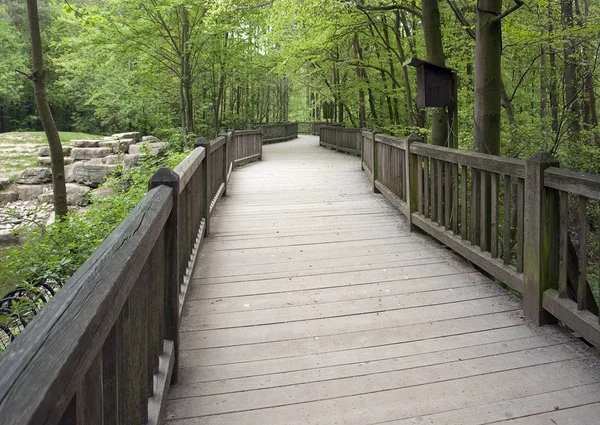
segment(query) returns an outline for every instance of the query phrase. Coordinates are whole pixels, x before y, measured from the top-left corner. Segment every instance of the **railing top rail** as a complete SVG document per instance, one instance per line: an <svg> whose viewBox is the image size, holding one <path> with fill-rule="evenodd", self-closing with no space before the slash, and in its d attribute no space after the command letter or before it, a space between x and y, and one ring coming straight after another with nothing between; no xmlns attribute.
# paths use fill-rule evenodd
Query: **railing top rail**
<svg viewBox="0 0 600 425"><path fill-rule="evenodd" d="M56 424L84 378L90 366L100 351L119 315L131 291L167 220L173 205L173 192L171 188L161 186L150 191L118 227L92 255L22 333L8 348L0 358L0 412L3 424L8 425Z"/></svg>
<svg viewBox="0 0 600 425"><path fill-rule="evenodd" d="M237 129L234 133L234 136L253 135L257 135L261 134L261 130L260 129L256 129L254 130L249 130L237 131Z"/></svg>
<svg viewBox="0 0 600 425"><path fill-rule="evenodd" d="M191 152L186 158L175 167L173 171L178 174L180 179L179 184L179 194L183 191L192 177L199 167L204 159L206 154L204 147L198 147Z"/></svg>
<svg viewBox="0 0 600 425"><path fill-rule="evenodd" d="M221 147L226 143L228 139L228 135L223 135L211 141L210 142L210 151L211 153L215 151Z"/></svg>
<svg viewBox="0 0 600 425"><path fill-rule="evenodd" d="M321 129L328 129L337 131L341 132L352 133L360 133L364 130L361 129L349 128L340 127L332 125L325 125L327 126L322 126Z"/></svg>
<svg viewBox="0 0 600 425"><path fill-rule="evenodd" d="M407 146L407 139L404 139L391 136L383 134L376 134L374 139L378 142L399 148L405 150Z"/></svg>
<svg viewBox="0 0 600 425"><path fill-rule="evenodd" d="M592 199L600 199L600 175L596 175L565 169L552 167L545 170L544 183L546 187L564 191Z"/></svg>
<svg viewBox="0 0 600 425"><path fill-rule="evenodd" d="M460 150L444 147L425 144L425 143L416 142L411 144L411 153L465 166L501 174L509 175L513 177L525 178L525 160L514 159L492 155Z"/></svg>

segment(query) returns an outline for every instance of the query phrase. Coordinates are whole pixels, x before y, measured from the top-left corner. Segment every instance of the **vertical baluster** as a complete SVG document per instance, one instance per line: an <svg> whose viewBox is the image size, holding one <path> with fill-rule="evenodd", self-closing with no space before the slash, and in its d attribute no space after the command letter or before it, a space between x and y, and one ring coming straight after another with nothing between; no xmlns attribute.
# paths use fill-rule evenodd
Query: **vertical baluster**
<svg viewBox="0 0 600 425"><path fill-rule="evenodd" d="M511 205L512 201L511 196L511 179L510 175L505 175L504 178L503 198L504 204L503 231L503 260L505 265L509 265L511 262Z"/></svg>
<svg viewBox="0 0 600 425"><path fill-rule="evenodd" d="M118 330L120 338L120 349L117 361L118 378L117 382L118 392L118 407L119 423L124 424L130 424L134 423L131 416L132 410L133 400L130 382L134 379L132 368L131 348L130 315L129 299L127 300L123 307L117 323Z"/></svg>
<svg viewBox="0 0 600 425"><path fill-rule="evenodd" d="M120 341L117 322L111 330L102 348L102 392L104 424L112 424L119 425L118 410L118 376L117 359L120 355Z"/></svg>
<svg viewBox="0 0 600 425"><path fill-rule="evenodd" d="M145 362L142 361L146 353L142 351L142 326L141 307L140 303L141 299L141 284L144 274L142 269L142 273L134 285L129 295L130 321L131 378L129 382L129 393L131 398L129 418L131 423L145 423L147 420L147 397L143 400L140 394L145 393L146 385L146 378L144 372L146 368ZM144 391L141 390L144 386Z"/></svg>
<svg viewBox="0 0 600 425"><path fill-rule="evenodd" d="M444 226L443 203L443 162L440 160L436 160L437 188L436 187L437 201L437 216L439 225Z"/></svg>
<svg viewBox="0 0 600 425"><path fill-rule="evenodd" d="M417 155L417 181L418 187L417 191L418 201L417 200L418 206L418 213L423 216L423 176L422 157L419 155Z"/></svg>
<svg viewBox="0 0 600 425"><path fill-rule="evenodd" d="M473 167L471 170L471 211L470 222L471 238L470 240L472 245L479 245L479 220L480 218L478 209L480 205L480 182L479 171Z"/></svg>
<svg viewBox="0 0 600 425"><path fill-rule="evenodd" d="M559 256L560 260L559 265L559 295L562 299L567 297L568 277L568 245L569 241L568 230L568 192L560 191L560 198L559 202L560 206L559 249Z"/></svg>
<svg viewBox="0 0 600 425"><path fill-rule="evenodd" d="M58 423L58 425L77 425L82 422L78 416L78 408L77 395L78 394L74 395Z"/></svg>
<svg viewBox="0 0 600 425"><path fill-rule="evenodd" d="M488 219L489 217L488 212L489 198L488 183L489 181L488 176L489 176L488 172L484 170L480 170L480 177L481 181L480 186L480 198L481 202L480 209L480 246L482 251L489 251L489 243L488 236L489 238Z"/></svg>
<svg viewBox="0 0 600 425"><path fill-rule="evenodd" d="M491 181L491 230L490 251L492 258L498 258L498 216L499 218L498 209L499 194L498 187L498 174L494 173L490 173Z"/></svg>
<svg viewBox="0 0 600 425"><path fill-rule="evenodd" d="M521 273L523 272L524 256L524 183L523 179L518 179L517 188L517 256L517 272Z"/></svg>
<svg viewBox="0 0 600 425"><path fill-rule="evenodd" d="M446 229L451 229L451 216L452 208L451 201L452 197L451 180L451 164L447 162L444 162L444 187L445 209L444 207L445 216L444 220Z"/></svg>
<svg viewBox="0 0 600 425"><path fill-rule="evenodd" d="M454 235L458 235L459 221L459 217L458 182L458 164L451 164L452 174L452 230Z"/></svg>
<svg viewBox="0 0 600 425"><path fill-rule="evenodd" d="M424 191L424 214L427 218L431 217L430 212L430 172L429 157L424 157L423 175Z"/></svg>
<svg viewBox="0 0 600 425"><path fill-rule="evenodd" d="M85 425L103 425L102 384L102 352L94 360L91 365L85 376L82 384L75 397L77 423Z"/></svg>
<svg viewBox="0 0 600 425"><path fill-rule="evenodd" d="M467 167L463 165L461 168L461 235L463 240L467 240L468 236L467 214L468 208L468 171Z"/></svg>
<svg viewBox="0 0 600 425"><path fill-rule="evenodd" d="M437 166L437 160L431 157L431 169L430 174L431 182L430 180L431 204L431 221L435 223L438 219L437 199L436 190L437 186L436 182Z"/></svg>
<svg viewBox="0 0 600 425"><path fill-rule="evenodd" d="M588 305L587 296L587 272L588 260L587 239L588 227L587 204L587 198L583 196L579 196L579 223L580 227L579 236L579 265L578 288L578 295L577 300L578 306L578 310L586 310Z"/></svg>

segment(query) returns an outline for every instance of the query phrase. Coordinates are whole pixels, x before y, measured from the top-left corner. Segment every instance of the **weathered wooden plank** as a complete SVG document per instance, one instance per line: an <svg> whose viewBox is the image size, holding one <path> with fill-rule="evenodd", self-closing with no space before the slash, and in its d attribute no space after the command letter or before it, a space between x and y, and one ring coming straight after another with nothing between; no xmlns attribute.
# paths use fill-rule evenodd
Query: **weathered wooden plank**
<svg viewBox="0 0 600 425"><path fill-rule="evenodd" d="M490 251L492 258L498 258L498 222L499 210L498 206L499 202L498 177L497 173L492 173L490 177L491 177L491 228L490 237L491 235L490 245Z"/></svg>
<svg viewBox="0 0 600 425"><path fill-rule="evenodd" d="M5 423L36 424L62 414L109 334L148 255L166 220L172 205L172 188L161 187L150 192L107 240L101 245L87 262L73 276L64 287L42 311L0 359L0 369L7 371L0 378L0 413ZM26 354L18 356L9 355L13 351ZM62 353L52 356L48 353ZM50 358L54 363L49 365Z"/></svg>
<svg viewBox="0 0 600 425"><path fill-rule="evenodd" d="M511 206L512 202L511 195L511 177L507 175L504 176L503 199L504 205L503 228L503 260L505 265L510 265L512 260L511 237Z"/></svg>
<svg viewBox="0 0 600 425"><path fill-rule="evenodd" d="M466 166L461 166L461 230L461 236L464 241L468 240L468 221L467 217L468 205L468 171Z"/></svg>
<svg viewBox="0 0 600 425"><path fill-rule="evenodd" d="M587 308L587 277L588 255L588 246L587 239L588 229L587 198L583 196L579 196L578 214L579 228L579 250L578 254L579 264L579 268L577 302L578 309L583 310Z"/></svg>
<svg viewBox="0 0 600 425"><path fill-rule="evenodd" d="M507 174L514 177L524 178L525 168L525 161L468 151L463 151L439 146L435 146L422 143L414 143L412 151L413 153L432 158L479 169L500 174Z"/></svg>
<svg viewBox="0 0 600 425"><path fill-rule="evenodd" d="M545 170L545 185L548 187L592 199L600 199L600 176L556 167L552 167Z"/></svg>
<svg viewBox="0 0 600 425"><path fill-rule="evenodd" d="M559 244L559 256L560 260L559 273L559 293L561 298L567 298L568 280L568 259L569 253L568 216L568 193L560 190L560 203Z"/></svg>

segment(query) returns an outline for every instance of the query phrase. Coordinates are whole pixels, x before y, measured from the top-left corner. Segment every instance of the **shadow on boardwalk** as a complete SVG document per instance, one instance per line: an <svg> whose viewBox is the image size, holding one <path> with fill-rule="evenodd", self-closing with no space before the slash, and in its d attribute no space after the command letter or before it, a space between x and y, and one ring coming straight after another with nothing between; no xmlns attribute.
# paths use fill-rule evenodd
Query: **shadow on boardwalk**
<svg viewBox="0 0 600 425"><path fill-rule="evenodd" d="M486 279L465 262L427 237L409 233L404 217L379 195L372 195L368 179L360 170L359 159L320 148L316 137L303 137L295 141L265 146L263 161L240 169L232 177L227 196L212 220L212 233L202 251L186 301L181 326L180 383L171 389L166 416L168 425L217 424L471 424L594 424L600 413L600 370L594 352L554 327L534 328L522 319L520 301Z"/></svg>

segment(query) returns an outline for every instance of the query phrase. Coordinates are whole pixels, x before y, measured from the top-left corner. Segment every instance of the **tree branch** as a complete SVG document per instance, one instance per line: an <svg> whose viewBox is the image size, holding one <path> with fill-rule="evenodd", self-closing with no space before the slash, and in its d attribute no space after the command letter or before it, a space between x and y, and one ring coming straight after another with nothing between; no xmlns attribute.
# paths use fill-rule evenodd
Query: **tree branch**
<svg viewBox="0 0 600 425"><path fill-rule="evenodd" d="M400 10L404 10L421 18L422 14L420 10L414 7L408 6L402 4L398 4L383 6L367 6L361 3L360 1L356 0L355 3L358 9L365 11L385 11Z"/></svg>
<svg viewBox="0 0 600 425"><path fill-rule="evenodd" d="M515 4L513 6L494 18L495 21L499 21L512 13L520 8L524 5L524 1L522 0L514 0Z"/></svg>
<svg viewBox="0 0 600 425"><path fill-rule="evenodd" d="M453 11L456 17L463 26L468 35L474 40L476 39L476 33L472 30L472 26L465 16L462 12L454 2L453 0L447 0L447 2Z"/></svg>
<svg viewBox="0 0 600 425"><path fill-rule="evenodd" d="M25 72L18 69L15 69L15 73L16 72L26 77L27 79L32 80L33 80L33 75Z"/></svg>

